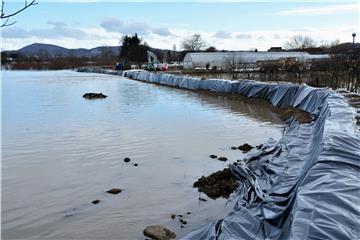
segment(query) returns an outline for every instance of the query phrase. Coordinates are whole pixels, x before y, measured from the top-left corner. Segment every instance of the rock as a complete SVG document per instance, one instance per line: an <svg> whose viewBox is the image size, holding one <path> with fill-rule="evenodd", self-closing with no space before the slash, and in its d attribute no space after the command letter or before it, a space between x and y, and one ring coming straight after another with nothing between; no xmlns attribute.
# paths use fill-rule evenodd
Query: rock
<svg viewBox="0 0 360 240"><path fill-rule="evenodd" d="M236 162L234 162L233 165L237 166L239 164Z"/></svg>
<svg viewBox="0 0 360 240"><path fill-rule="evenodd" d="M136 163L134 163L133 166L137 167L139 165Z"/></svg>
<svg viewBox="0 0 360 240"><path fill-rule="evenodd" d="M245 153L251 150L252 149L254 148L250 145L246 143L244 144L239 146L238 149L243 151Z"/></svg>
<svg viewBox="0 0 360 240"><path fill-rule="evenodd" d="M217 158L217 155L210 155L210 158L214 159Z"/></svg>
<svg viewBox="0 0 360 240"><path fill-rule="evenodd" d="M131 161L131 159L127 157L125 159L124 157L124 162L126 162L126 163Z"/></svg>
<svg viewBox="0 0 360 240"><path fill-rule="evenodd" d="M181 225L181 228L184 228L186 226Z"/></svg>
<svg viewBox="0 0 360 240"><path fill-rule="evenodd" d="M90 99L102 99L108 97L102 93L85 93L83 96L83 98Z"/></svg>
<svg viewBox="0 0 360 240"><path fill-rule="evenodd" d="M176 238L176 234L170 230L166 228L162 225L153 225L145 228L143 231L144 236L154 239L163 240L167 240L174 239Z"/></svg>
<svg viewBox="0 0 360 240"><path fill-rule="evenodd" d="M203 198L199 197L199 201L201 201L206 202L207 200Z"/></svg>
<svg viewBox="0 0 360 240"><path fill-rule="evenodd" d="M175 214L171 214L171 218L174 219L176 218L176 215Z"/></svg>
<svg viewBox="0 0 360 240"><path fill-rule="evenodd" d="M188 215L192 213L190 212L185 213L188 214Z"/></svg>
<svg viewBox="0 0 360 240"><path fill-rule="evenodd" d="M197 187L199 192L203 192L204 193L209 197L213 199L216 199L220 197L228 198L233 191L237 189L238 185L238 184L234 176L229 168L225 168L224 170L216 172L206 177L204 175L193 184L193 187Z"/></svg>
<svg viewBox="0 0 360 240"><path fill-rule="evenodd" d="M101 201L99 200L94 200L93 199L92 204L97 204Z"/></svg>
<svg viewBox="0 0 360 240"><path fill-rule="evenodd" d="M180 214L177 216L181 218L184 216Z"/></svg>
<svg viewBox="0 0 360 240"><path fill-rule="evenodd" d="M224 162L228 160L226 157L218 157L218 160L223 161L224 161Z"/></svg>
<svg viewBox="0 0 360 240"><path fill-rule="evenodd" d="M233 150L236 150L238 148L234 146L231 146L232 151Z"/></svg>
<svg viewBox="0 0 360 240"><path fill-rule="evenodd" d="M118 188L113 188L105 192L112 194L117 194L121 192L122 192L122 190Z"/></svg>

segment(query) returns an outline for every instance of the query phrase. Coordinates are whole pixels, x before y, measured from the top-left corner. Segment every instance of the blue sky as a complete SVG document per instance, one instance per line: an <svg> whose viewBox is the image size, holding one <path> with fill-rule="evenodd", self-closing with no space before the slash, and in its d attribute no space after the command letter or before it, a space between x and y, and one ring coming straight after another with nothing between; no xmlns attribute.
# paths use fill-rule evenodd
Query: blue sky
<svg viewBox="0 0 360 240"><path fill-rule="evenodd" d="M138 32L150 46L162 48L173 48L174 43L180 50L182 39L199 32L209 45L213 45L220 49L229 49L246 50L252 48L265 50L271 46L280 46L292 36L298 34L311 36L319 42L324 41L333 41L337 39L341 41L351 41L351 33L359 30L359 2L320 2L316 3L306 2L197 2L172 3L168 2L138 2L134 3L122 2L82 1L84 2L62 1L53 2L38 0L39 4L30 8L13 18L15 25L1 29L3 49L16 49L35 42L52 43L71 48L85 47L89 48L104 45L117 45L122 35L128 33ZM22 1L6 1L6 10L10 11L21 6Z"/></svg>

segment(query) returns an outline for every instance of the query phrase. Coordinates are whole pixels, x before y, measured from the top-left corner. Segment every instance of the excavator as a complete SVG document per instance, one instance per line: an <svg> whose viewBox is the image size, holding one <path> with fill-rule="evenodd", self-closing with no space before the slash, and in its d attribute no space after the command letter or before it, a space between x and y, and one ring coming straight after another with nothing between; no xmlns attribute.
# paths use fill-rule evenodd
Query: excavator
<svg viewBox="0 0 360 240"><path fill-rule="evenodd" d="M156 55L152 52L148 50L147 52L148 58L148 62L145 66L145 70L150 71L167 71L168 69L168 64L164 63L160 63Z"/></svg>

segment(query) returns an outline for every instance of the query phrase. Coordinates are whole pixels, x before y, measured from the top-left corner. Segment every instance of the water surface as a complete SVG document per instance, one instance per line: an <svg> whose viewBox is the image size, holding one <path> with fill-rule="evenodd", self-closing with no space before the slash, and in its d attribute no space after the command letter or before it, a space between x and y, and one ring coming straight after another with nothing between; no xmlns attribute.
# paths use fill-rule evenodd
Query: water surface
<svg viewBox="0 0 360 240"><path fill-rule="evenodd" d="M233 97L187 91L129 80L122 77L66 71L4 71L2 76L2 236L6 239L70 239L143 239L142 232L145 226L153 224L164 224L181 236L212 220L220 218L231 210L231 204L225 205L226 199L210 200L199 203L199 193L191 185L200 177L222 169L232 162L244 157L243 153L229 149L233 145L239 145L246 142L257 146L271 137L277 139L281 137L282 124L267 104L250 103ZM103 92L109 98L94 101L83 99L82 95L87 92ZM179 222L170 218L170 214L183 214L188 223L183 229ZM225 163L208 158L210 153L228 157L229 161ZM125 189L118 195L110 195L104 191L114 187ZM97 206L90 203L95 199L102 200ZM127 156L133 160L127 164L122 161ZM132 163L139 163L136 168Z"/></svg>

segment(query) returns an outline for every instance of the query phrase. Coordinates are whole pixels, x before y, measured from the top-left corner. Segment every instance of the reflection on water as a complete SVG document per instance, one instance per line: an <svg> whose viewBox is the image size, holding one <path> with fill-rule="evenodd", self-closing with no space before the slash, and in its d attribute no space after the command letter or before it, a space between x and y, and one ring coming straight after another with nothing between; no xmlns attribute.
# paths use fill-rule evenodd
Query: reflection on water
<svg viewBox="0 0 360 240"><path fill-rule="evenodd" d="M164 224L181 236L211 220L225 215L231 208L231 204L225 206L226 200L198 202L199 193L192 187L192 183L199 177L223 168L228 164L208 158L209 153L227 156L231 162L244 157L241 152L230 150L230 146L247 142L254 145L263 144L270 136L276 139L281 136L281 123L266 104L249 103L232 97L193 92L142 83L114 76L59 71L39 72L2 72L3 99L2 198L2 235L4 239L19 238L45 239L43 238L141 239L144 227L151 224ZM103 100L91 101L80 97L86 92L102 92L109 97ZM183 214L189 211L186 228L180 229L180 222L170 219L171 214ZM111 195L104 192L114 186L125 190L118 195ZM90 203L95 199L102 200L97 206ZM133 161L127 164L122 161L127 156ZM138 168L131 164L138 163Z"/></svg>

